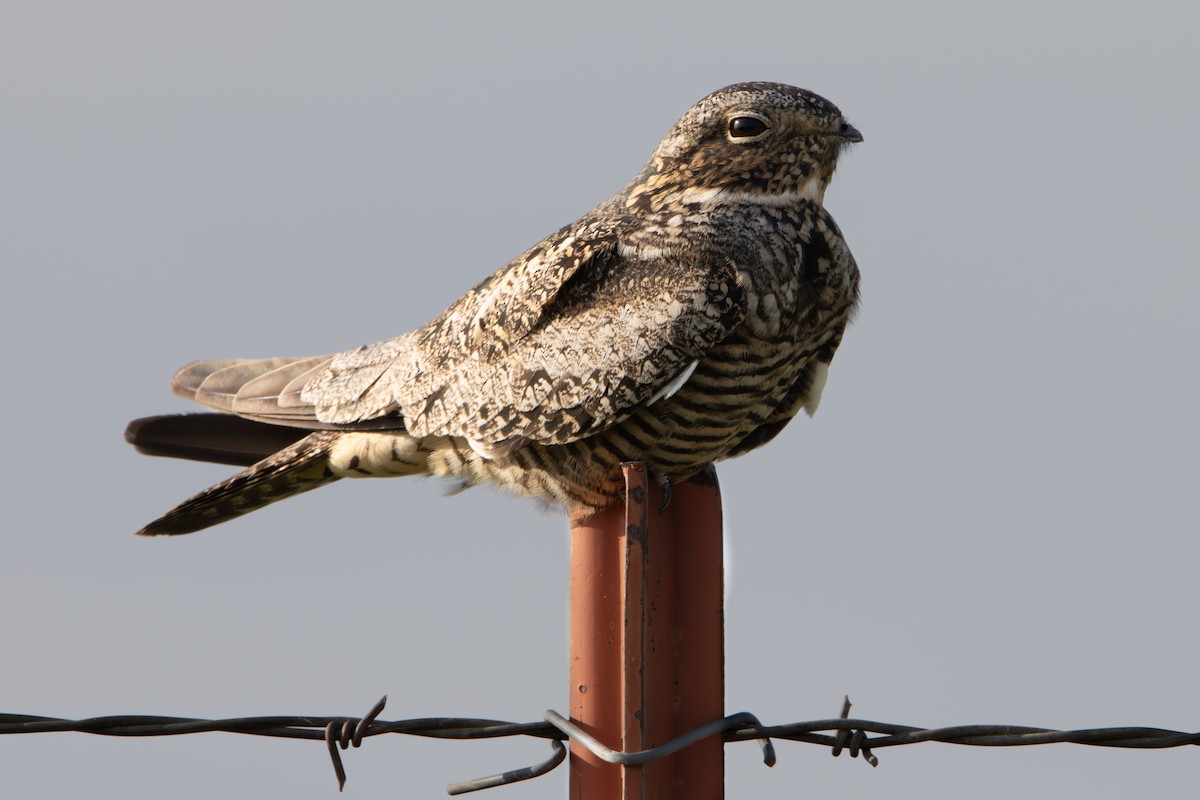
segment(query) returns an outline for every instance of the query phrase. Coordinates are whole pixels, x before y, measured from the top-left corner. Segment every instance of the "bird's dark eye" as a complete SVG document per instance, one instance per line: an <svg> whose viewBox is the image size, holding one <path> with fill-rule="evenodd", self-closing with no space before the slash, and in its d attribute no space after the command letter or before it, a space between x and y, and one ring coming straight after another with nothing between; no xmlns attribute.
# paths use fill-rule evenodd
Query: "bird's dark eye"
<svg viewBox="0 0 1200 800"><path fill-rule="evenodd" d="M743 116L733 118L729 123L729 134L731 138L749 138L756 137L764 133L767 129L767 124L762 120L756 117Z"/></svg>

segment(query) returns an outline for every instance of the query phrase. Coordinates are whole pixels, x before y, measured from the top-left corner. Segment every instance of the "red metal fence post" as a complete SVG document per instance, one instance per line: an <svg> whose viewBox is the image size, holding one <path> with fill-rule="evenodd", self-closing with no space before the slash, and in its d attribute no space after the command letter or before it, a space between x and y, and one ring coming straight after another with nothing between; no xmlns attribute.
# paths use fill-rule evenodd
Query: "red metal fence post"
<svg viewBox="0 0 1200 800"><path fill-rule="evenodd" d="M649 749L724 716L724 664L722 527L720 497L714 474L674 486L670 503L661 513L662 491L640 462L623 465L626 482L625 500L586 518L571 517L571 595L570 712L572 720L608 746L628 752ZM571 748L570 793L571 800L683 800L715 800L723 797L723 741L716 735L640 768L609 765L579 747Z"/></svg>

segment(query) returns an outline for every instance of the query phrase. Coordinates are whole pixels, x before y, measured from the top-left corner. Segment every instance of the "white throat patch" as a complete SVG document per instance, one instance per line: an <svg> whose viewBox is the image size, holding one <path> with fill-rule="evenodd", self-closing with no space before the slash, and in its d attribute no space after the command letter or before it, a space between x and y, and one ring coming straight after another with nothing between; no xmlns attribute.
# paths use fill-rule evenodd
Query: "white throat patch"
<svg viewBox="0 0 1200 800"><path fill-rule="evenodd" d="M681 193L680 200L686 204L727 203L743 203L774 206L791 205L801 201L810 201L818 204L822 204L826 186L819 177L815 175L808 178L798 191L777 193L734 191L717 188L688 188Z"/></svg>

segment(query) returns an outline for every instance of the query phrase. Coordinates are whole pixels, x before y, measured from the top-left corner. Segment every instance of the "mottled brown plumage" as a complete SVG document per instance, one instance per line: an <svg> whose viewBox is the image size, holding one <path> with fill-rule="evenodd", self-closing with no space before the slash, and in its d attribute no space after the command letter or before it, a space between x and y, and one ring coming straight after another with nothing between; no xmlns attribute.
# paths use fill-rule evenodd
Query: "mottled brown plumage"
<svg viewBox="0 0 1200 800"><path fill-rule="evenodd" d="M805 90L779 84L755 83L729 86L703 99L677 122L640 173L626 188L574 223L557 231L476 286L431 323L411 333L325 358L200 362L181 369L173 381L175 392L243 420L250 440L257 423L301 429L295 442L230 480L192 498L141 532L187 533L338 478L429 473L471 484L488 483L579 509L602 507L619 489L618 463L639 459L664 480L683 481L713 461L753 449L774 437L800 409L815 411L827 369L858 298L858 270L840 232L821 203L842 148L862 138L831 103ZM130 439L145 452L221 461L219 447L198 456L194 436L186 447L149 431L186 428L188 416L166 425L131 427Z"/></svg>

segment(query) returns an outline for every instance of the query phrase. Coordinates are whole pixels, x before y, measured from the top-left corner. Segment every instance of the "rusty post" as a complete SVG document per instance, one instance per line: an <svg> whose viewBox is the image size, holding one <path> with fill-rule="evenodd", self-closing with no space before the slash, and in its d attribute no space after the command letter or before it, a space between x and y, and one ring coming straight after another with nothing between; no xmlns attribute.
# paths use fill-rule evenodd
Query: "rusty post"
<svg viewBox="0 0 1200 800"><path fill-rule="evenodd" d="M623 464L626 483L625 500L585 518L571 517L570 665L571 719L607 746L627 752L649 749L724 716L723 584L721 503L714 473L674 486L670 505L661 513L662 490L640 463ZM635 768L607 764L580 747L570 749L570 800L675 800L716 800L723 797L723 744L720 737L710 737L669 757Z"/></svg>

